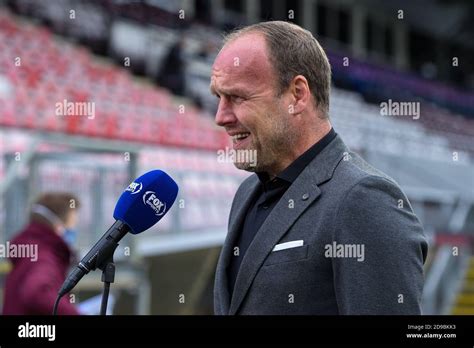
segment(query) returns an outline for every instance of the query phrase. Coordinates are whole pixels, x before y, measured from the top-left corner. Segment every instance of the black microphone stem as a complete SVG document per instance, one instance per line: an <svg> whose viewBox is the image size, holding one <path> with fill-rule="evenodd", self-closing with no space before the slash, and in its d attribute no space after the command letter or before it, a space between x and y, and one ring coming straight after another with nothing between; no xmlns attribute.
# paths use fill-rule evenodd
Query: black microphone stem
<svg viewBox="0 0 474 348"><path fill-rule="evenodd" d="M53 310L53 315L57 314L56 313L60 298L73 289L83 276L87 274L92 270L99 268L103 271L102 281L104 282L104 286L113 282L115 266L113 263L113 255L119 244L117 243L131 230L128 226L120 221L116 221L109 229L84 257L77 267L75 267L66 280L58 293L58 297ZM110 267L113 267L113 273L111 273ZM105 301L105 308L107 304L107 301ZM107 298L108 296L108 289L107 291Z"/></svg>

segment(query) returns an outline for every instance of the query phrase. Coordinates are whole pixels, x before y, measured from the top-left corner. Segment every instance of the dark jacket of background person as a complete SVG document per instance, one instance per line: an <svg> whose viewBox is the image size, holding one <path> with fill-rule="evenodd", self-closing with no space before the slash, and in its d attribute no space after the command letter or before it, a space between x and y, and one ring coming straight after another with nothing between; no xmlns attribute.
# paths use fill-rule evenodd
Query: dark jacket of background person
<svg viewBox="0 0 474 348"><path fill-rule="evenodd" d="M157 82L161 85L171 90L175 94L182 96L185 94L185 84L183 48L184 43L183 39L179 39L177 43L174 44L164 59L159 73L157 78Z"/></svg>
<svg viewBox="0 0 474 348"><path fill-rule="evenodd" d="M28 258L12 258L13 268L6 278L3 312L4 315L48 315L52 314L54 304L58 291L65 279L71 260L72 252L66 243L50 226L36 222L31 222L10 244L29 244L38 245L36 262ZM58 315L78 315L79 313L73 304L69 303L69 296L64 296L61 301L58 308Z"/></svg>

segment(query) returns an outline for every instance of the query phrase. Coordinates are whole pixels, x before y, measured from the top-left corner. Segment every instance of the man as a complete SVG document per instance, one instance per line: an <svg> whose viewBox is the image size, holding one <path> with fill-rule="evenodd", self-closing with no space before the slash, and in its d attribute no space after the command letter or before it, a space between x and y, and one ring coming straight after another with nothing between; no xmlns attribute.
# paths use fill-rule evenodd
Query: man
<svg viewBox="0 0 474 348"><path fill-rule="evenodd" d="M183 35L181 35L176 43L172 46L170 50L163 60L157 79L158 84L170 89L173 94L184 96L186 91L185 70L184 66L185 62L183 49L185 45L185 40Z"/></svg>
<svg viewBox="0 0 474 348"><path fill-rule="evenodd" d="M76 225L79 202L74 195L67 193L45 193L38 198L32 206L29 223L10 244L19 247L37 250L37 255L24 255L20 257L12 257L13 269L6 277L3 311L4 315L51 315L57 294L65 279L68 269L73 258L73 254L69 245L74 239L74 232L72 228ZM58 315L75 315L80 314L73 304L69 302L69 296L64 296L61 301L58 308Z"/></svg>
<svg viewBox="0 0 474 348"><path fill-rule="evenodd" d="M420 301L423 285L423 268L427 247L421 224L413 212L406 196L392 179L369 165L349 150L332 128L329 117L330 67L325 53L311 33L293 24L277 21L255 24L230 34L214 62L211 79L211 90L219 99L216 121L230 136L239 161L234 161L237 168L256 173L242 183L235 195L230 214L228 232L217 266L214 295L216 314L420 314ZM241 158L253 158L252 153L256 154L256 161L246 161Z"/></svg>

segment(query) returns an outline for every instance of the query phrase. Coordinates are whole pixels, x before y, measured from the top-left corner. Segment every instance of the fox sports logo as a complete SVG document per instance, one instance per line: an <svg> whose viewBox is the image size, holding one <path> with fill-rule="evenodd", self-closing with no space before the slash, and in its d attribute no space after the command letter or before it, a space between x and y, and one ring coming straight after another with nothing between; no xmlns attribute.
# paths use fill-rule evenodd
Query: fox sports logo
<svg viewBox="0 0 474 348"><path fill-rule="evenodd" d="M142 183L137 182L133 182L128 186L129 187L125 190L132 193L130 194L137 194L141 191L143 187Z"/></svg>
<svg viewBox="0 0 474 348"><path fill-rule="evenodd" d="M147 191L143 196L143 202L144 204L149 206L150 208L154 210L156 216L163 216L166 211L166 204L160 201L156 195L156 192L152 191Z"/></svg>

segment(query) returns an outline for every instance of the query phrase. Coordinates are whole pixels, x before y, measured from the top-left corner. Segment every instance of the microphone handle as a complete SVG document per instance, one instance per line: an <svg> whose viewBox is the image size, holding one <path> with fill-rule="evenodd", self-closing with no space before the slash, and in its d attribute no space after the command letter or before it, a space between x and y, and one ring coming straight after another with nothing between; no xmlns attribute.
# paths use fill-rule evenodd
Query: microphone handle
<svg viewBox="0 0 474 348"><path fill-rule="evenodd" d="M106 266L107 262L112 258L119 241L131 230L129 226L120 221L116 221L82 259L74 270L69 275L58 293L60 297L69 292L74 288L84 275L88 274L91 270L102 269Z"/></svg>
<svg viewBox="0 0 474 348"><path fill-rule="evenodd" d="M101 269L113 254L119 242L131 229L124 223L120 221L115 221L113 225L108 230L82 259L78 266L89 272L98 268Z"/></svg>

